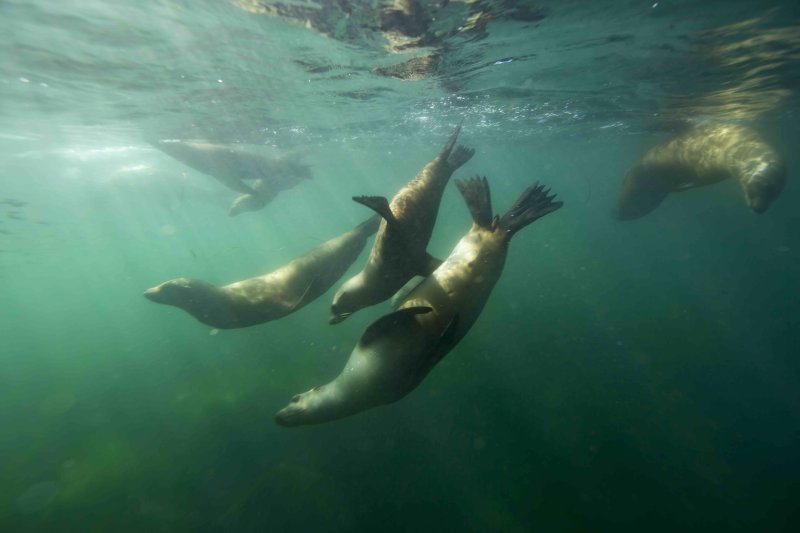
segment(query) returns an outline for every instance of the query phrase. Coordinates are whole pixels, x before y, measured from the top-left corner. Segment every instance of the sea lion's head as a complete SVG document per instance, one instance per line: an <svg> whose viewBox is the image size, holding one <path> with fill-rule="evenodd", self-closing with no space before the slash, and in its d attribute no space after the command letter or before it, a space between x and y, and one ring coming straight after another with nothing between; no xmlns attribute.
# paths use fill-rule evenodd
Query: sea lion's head
<svg viewBox="0 0 800 533"><path fill-rule="evenodd" d="M318 423L330 420L339 417L333 416L329 411L334 410L338 404L327 400L324 394L331 385L320 386L308 391L294 396L288 405L275 414L275 422L279 425L286 427Z"/></svg>
<svg viewBox="0 0 800 533"><path fill-rule="evenodd" d="M228 325L235 321L235 316L220 298L220 289L204 281L190 278L177 278L165 282L144 292L146 298L157 303L178 307L186 311L202 322L217 327L232 327Z"/></svg>
<svg viewBox="0 0 800 533"><path fill-rule="evenodd" d="M764 213L775 199L779 196L785 186L786 178L786 166L781 162L775 161L770 163L762 163L750 177L741 181L741 183L747 204L753 212L760 214Z"/></svg>
<svg viewBox="0 0 800 533"><path fill-rule="evenodd" d="M331 307L331 316L329 319L329 324L337 324L345 320L353 313L370 304L365 286L363 280L363 273L360 273L345 282L335 295Z"/></svg>
<svg viewBox="0 0 800 533"><path fill-rule="evenodd" d="M184 307L199 297L201 293L209 287L214 288L214 286L198 279L186 278L176 278L165 282L145 291L143 296L152 302L180 307Z"/></svg>

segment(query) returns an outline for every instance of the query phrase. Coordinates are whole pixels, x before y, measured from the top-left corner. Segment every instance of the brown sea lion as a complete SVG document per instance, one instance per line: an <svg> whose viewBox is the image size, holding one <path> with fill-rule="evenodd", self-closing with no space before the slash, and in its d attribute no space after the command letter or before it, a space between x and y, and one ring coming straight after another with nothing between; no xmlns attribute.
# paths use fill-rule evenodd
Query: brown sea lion
<svg viewBox="0 0 800 533"><path fill-rule="evenodd" d="M432 233L444 189L453 172L469 160L475 152L462 146L453 149L461 127L457 126L451 135L440 154L431 161L405 186L394 197L390 204L385 197L373 196L353 197L354 200L375 210L383 219L366 266L361 272L343 284L334 297L330 322L335 324L342 321L359 309L379 303L391 297L414 275L429 275L441 262L427 254L426 249Z"/></svg>
<svg viewBox="0 0 800 533"><path fill-rule="evenodd" d="M621 188L615 214L618 219L625 220L639 218L654 210L670 193L713 184L728 179L735 179L740 183L748 206L756 213L763 213L780 194L786 182L786 167L779 155L752 128L735 124L716 124L696 127L651 149L627 174Z"/></svg>
<svg viewBox="0 0 800 533"><path fill-rule="evenodd" d="M290 155L272 158L256 153L252 153L237 146L216 144L204 141L161 141L150 143L160 150L195 170L213 177L225 186L243 194L234 200L229 211L230 216L234 216L247 211L253 211L263 208L282 191L290 189L302 181L312 177L309 167L299 162L296 157ZM248 185L247 181L253 181L254 185Z"/></svg>
<svg viewBox="0 0 800 533"><path fill-rule="evenodd" d="M473 217L473 227L460 241L444 263L414 289L395 311L377 320L366 329L339 376L329 383L293 397L290 403L276 414L276 423L286 426L322 423L351 415L367 409L397 401L413 390L431 370L467 333L479 316L503 269L510 241L515 233L529 224L563 206L538 185L528 188L502 218L493 217L487 180L476 178L458 184Z"/></svg>
<svg viewBox="0 0 800 533"><path fill-rule="evenodd" d="M145 297L155 302L180 307L202 322L216 328L227 329L247 327L283 317L303 307L327 291L344 273L361 253L368 237L376 232L379 225L379 217L374 216L348 232L329 240L306 254L293 260L269 274L237 282L221 287L217 287L201 280L186 278L172 279L144 292Z"/></svg>

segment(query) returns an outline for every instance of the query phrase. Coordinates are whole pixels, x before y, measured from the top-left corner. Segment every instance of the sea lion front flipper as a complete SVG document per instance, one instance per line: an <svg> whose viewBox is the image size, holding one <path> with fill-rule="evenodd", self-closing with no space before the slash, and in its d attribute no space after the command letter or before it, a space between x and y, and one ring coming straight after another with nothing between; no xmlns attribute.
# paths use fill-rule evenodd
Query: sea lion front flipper
<svg viewBox="0 0 800 533"><path fill-rule="evenodd" d="M359 341L359 346L365 347L373 342L383 334L392 329L404 325L409 325L416 315L430 313L434 308L427 306L412 307L404 308L385 315L374 322L367 328Z"/></svg>
<svg viewBox="0 0 800 533"><path fill-rule="evenodd" d="M412 278L391 297L390 302L391 307L395 309L402 303L415 288L425 280L424 276L417 275Z"/></svg>
<svg viewBox="0 0 800 533"><path fill-rule="evenodd" d="M675 187L674 192L680 192L695 188L699 185L693 182L683 182Z"/></svg>
<svg viewBox="0 0 800 533"><path fill-rule="evenodd" d="M442 333L434 350L432 350L429 357L422 362L416 370L415 377L416 381L421 381L430 371L435 366L439 363L442 359L452 348L456 342L456 333L459 320L459 315L455 314Z"/></svg>
<svg viewBox="0 0 800 533"><path fill-rule="evenodd" d="M220 183L235 191L239 192L243 194L249 194L256 195L257 191L253 188L246 184L243 180L239 179L225 180L217 178Z"/></svg>
<svg viewBox="0 0 800 533"><path fill-rule="evenodd" d="M380 196L354 196L353 199L356 202L368 207L373 210L389 223L396 223L397 220L390 208L389 202L386 197Z"/></svg>
<svg viewBox="0 0 800 533"><path fill-rule="evenodd" d="M316 276L308 285L304 291L298 299L293 303L286 306L289 308L289 313L296 311L309 293L311 289L314 284L318 279Z"/></svg>

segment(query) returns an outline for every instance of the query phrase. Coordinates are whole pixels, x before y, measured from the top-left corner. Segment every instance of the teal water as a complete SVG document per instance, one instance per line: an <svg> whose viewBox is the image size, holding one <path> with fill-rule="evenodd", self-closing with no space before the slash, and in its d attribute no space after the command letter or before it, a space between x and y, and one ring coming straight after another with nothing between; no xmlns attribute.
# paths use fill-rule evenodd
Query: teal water
<svg viewBox="0 0 800 533"><path fill-rule="evenodd" d="M794 2L660 1L423 3L437 41L422 49L391 53L376 23L379 2L287 2L314 7L314 22L265 15L263 1L3 1L0 5L0 486L0 531L794 531L800 526L800 306L798 185L800 11ZM293 395L335 378L364 327L389 309L388 303L364 310L337 327L326 324L333 290L293 315L255 327L215 332L177 308L158 306L141 297L144 290L170 278L190 275L219 285L268 272L365 219L367 210L349 199L360 194L392 195L434 156L455 124L464 119L461 143L476 149L476 156L453 176L487 175L498 213L535 179L552 187L566 206L515 236L504 272L478 322L464 340L402 401L325 425L284 429L272 417ZM763 216L750 213L735 182L676 195L644 219L622 223L610 218L623 175L647 149L666 138L683 119L735 121L755 126L786 160L790 176L783 194ZM257 145L269 154L300 153L315 177L281 194L263 210L230 218L226 209L236 194L151 147L152 138L203 138L222 143ZM445 257L471 223L453 184L446 191L429 251ZM403 60L434 54L435 65L406 80L384 74ZM345 277L361 269L367 249Z"/></svg>

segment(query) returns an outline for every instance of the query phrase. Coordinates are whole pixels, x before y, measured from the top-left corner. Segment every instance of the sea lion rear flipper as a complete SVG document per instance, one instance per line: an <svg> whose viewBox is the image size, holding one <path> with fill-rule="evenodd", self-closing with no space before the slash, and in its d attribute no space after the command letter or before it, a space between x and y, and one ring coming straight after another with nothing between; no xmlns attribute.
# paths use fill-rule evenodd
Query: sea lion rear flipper
<svg viewBox="0 0 800 533"><path fill-rule="evenodd" d="M464 180L456 180L456 186L463 197L472 216L474 223L483 228L489 228L492 221L492 211L490 191L487 180L476 175L475 177Z"/></svg>
<svg viewBox="0 0 800 533"><path fill-rule="evenodd" d="M373 342L383 334L394 328L405 325L410 325L414 318L418 314L425 314L433 311L432 307L426 306L411 307L404 308L385 315L374 322L366 329L359 341L359 346L365 347Z"/></svg>
<svg viewBox="0 0 800 533"><path fill-rule="evenodd" d="M459 168L467 162L473 157L475 150L459 145L448 158L447 163L450 168L454 171Z"/></svg>
<svg viewBox="0 0 800 533"><path fill-rule="evenodd" d="M387 198L382 196L354 196L353 200L372 209L389 223L395 223L397 220L392 212Z"/></svg>
<svg viewBox="0 0 800 533"><path fill-rule="evenodd" d="M450 153L453 149L457 140L459 134L463 123L463 118L453 131L449 137L440 154L443 159L447 159L450 157Z"/></svg>
<svg viewBox="0 0 800 533"><path fill-rule="evenodd" d="M555 195L549 195L550 190L538 183L526 189L514 204L503 216L499 221L499 226L506 231L509 239L517 232L536 220L552 212L557 210L563 206L563 202L554 202Z"/></svg>

